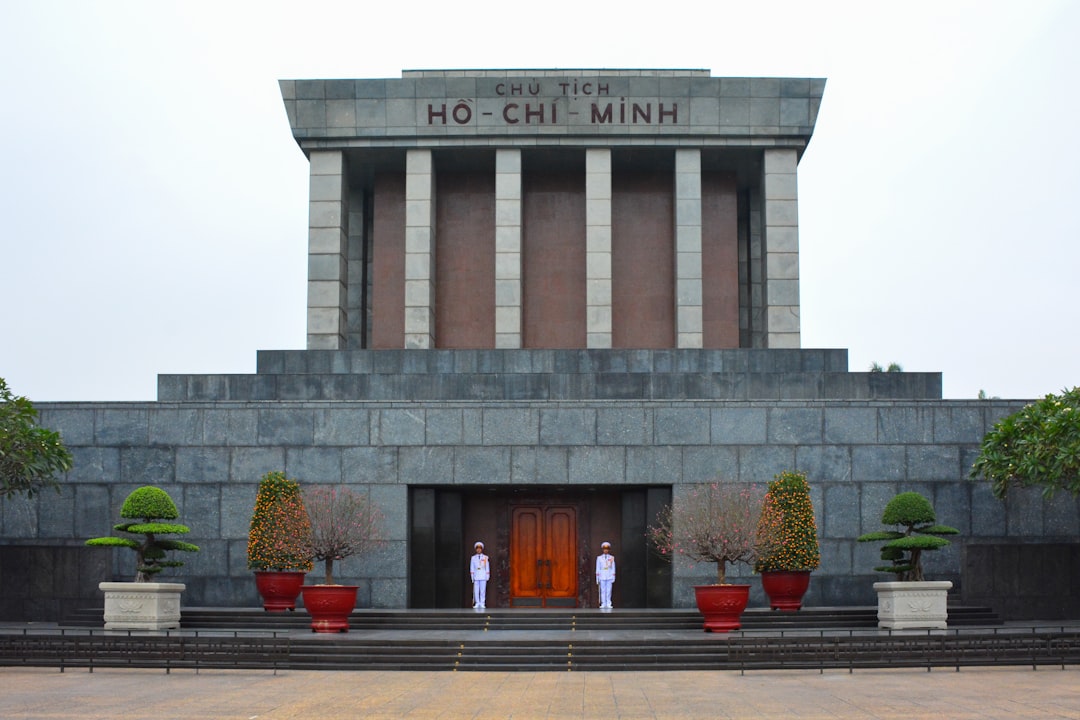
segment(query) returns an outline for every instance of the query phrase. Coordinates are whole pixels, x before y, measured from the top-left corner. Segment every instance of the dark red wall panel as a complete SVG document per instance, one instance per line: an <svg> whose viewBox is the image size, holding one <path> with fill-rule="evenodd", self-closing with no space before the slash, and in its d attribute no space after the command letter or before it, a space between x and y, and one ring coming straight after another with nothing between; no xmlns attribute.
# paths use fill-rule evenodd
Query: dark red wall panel
<svg viewBox="0 0 1080 720"><path fill-rule="evenodd" d="M372 323L371 342L374 349L399 349L404 347L404 267L405 245L405 177L403 173L376 174L375 180L373 204L374 213L372 275Z"/></svg>
<svg viewBox="0 0 1080 720"><path fill-rule="evenodd" d="M523 346L531 348L584 348L586 344L585 184L583 172L545 170L525 173L523 184L523 280L524 290L523 313Z"/></svg>
<svg viewBox="0 0 1080 720"><path fill-rule="evenodd" d="M494 334L495 175L489 171L437 171L436 179L436 346L442 348L494 348Z"/></svg>
<svg viewBox="0 0 1080 720"><path fill-rule="evenodd" d="M732 174L704 173L702 177L702 246L704 347L716 349L739 347L739 308L736 180Z"/></svg>
<svg viewBox="0 0 1080 720"><path fill-rule="evenodd" d="M670 348L675 346L673 206L674 180L672 173L625 171L612 173L612 257L613 291L612 302L613 328L612 345L617 348Z"/></svg>

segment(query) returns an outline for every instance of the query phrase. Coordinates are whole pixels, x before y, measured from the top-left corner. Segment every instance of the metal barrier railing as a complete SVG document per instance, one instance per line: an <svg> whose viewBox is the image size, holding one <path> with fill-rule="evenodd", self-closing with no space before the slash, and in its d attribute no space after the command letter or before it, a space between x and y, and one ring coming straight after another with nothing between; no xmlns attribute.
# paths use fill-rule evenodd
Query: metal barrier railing
<svg viewBox="0 0 1080 720"><path fill-rule="evenodd" d="M69 667L87 668L91 673L95 667L143 667L164 668L168 674L173 668L193 668L196 672L204 668L270 668L276 673L279 667L285 667L290 655L290 641L286 633L270 632L169 630L157 631L78 629L65 628L51 629L24 628L21 632L0 631L0 665L9 666L17 665L59 667L62 672Z"/></svg>
<svg viewBox="0 0 1080 720"><path fill-rule="evenodd" d="M575 637L573 653L565 654L567 669L583 670L613 665L621 655L627 659L642 658L655 669L677 669L691 653L706 667L741 671L772 669L846 669L851 673L857 668L953 668L994 665L1042 667L1080 665L1080 625L968 627L937 630L830 629L743 630L724 635L695 633L684 637L645 638L628 631L617 641ZM83 628L0 628L0 666L39 666L65 668L127 667L203 669L215 668L276 670L291 666L295 645L287 631L207 630L120 631ZM393 649L395 640L380 639L380 655L391 667L398 662ZM355 639L339 638L334 644L336 653L353 643L361 653L365 640L360 633ZM548 641L527 641L534 656L549 644L553 649L566 642L553 638ZM500 642L489 635L486 641L469 641L469 650L484 652L481 646L500 647ZM318 661L305 646L304 667L318 669ZM406 656L418 641L402 639L398 654Z"/></svg>
<svg viewBox="0 0 1080 720"><path fill-rule="evenodd" d="M1004 665L1059 666L1063 669L1068 665L1080 664L1080 628L1073 626L1011 626L1000 627L917 630L862 629L858 630L797 630L766 632L744 631L728 638L729 660L743 672L749 668L776 669L793 668L826 669L847 668L851 673L856 668L924 667L929 671L936 667L951 667L957 671L964 666Z"/></svg>

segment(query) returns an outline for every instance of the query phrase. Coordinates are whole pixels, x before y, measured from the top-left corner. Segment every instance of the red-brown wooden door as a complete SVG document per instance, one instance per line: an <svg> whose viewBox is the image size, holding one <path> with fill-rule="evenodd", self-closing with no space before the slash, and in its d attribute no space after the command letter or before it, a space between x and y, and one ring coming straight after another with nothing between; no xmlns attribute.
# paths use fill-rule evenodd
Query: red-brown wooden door
<svg viewBox="0 0 1080 720"><path fill-rule="evenodd" d="M510 546L510 607L577 607L578 571L576 560L577 511L575 507L562 505L532 505L513 507Z"/></svg>

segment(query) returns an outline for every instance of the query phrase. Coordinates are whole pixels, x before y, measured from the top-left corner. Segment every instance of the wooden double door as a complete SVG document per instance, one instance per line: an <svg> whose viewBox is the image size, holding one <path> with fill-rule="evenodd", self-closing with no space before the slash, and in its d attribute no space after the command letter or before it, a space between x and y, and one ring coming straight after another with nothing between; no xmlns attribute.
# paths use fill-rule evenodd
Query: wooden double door
<svg viewBox="0 0 1080 720"><path fill-rule="evenodd" d="M517 504L511 506L509 548L509 590L511 607L576 607L578 603L579 573L577 552L578 542L578 511L576 506L563 504Z"/></svg>

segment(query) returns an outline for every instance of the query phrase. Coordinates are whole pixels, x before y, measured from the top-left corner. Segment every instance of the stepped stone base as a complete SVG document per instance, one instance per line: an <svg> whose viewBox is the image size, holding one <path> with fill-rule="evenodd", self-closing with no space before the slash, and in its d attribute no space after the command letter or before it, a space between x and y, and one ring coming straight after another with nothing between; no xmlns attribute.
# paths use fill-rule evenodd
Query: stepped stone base
<svg viewBox="0 0 1080 720"><path fill-rule="evenodd" d="M259 351L256 375L159 375L158 401L318 401L397 400L424 401L453 400L661 400L694 399L736 400L829 399L941 399L941 373L848 373L846 350L827 349L753 350L525 350L453 350Z"/></svg>

